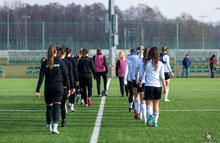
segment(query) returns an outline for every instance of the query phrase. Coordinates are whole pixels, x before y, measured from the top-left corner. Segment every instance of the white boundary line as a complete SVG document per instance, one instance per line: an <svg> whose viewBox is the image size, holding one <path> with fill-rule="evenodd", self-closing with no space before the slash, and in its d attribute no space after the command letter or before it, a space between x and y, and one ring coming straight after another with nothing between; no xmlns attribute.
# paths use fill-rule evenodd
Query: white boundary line
<svg viewBox="0 0 220 143"><path fill-rule="evenodd" d="M160 110L160 112L220 112L220 109L183 109L181 110ZM0 112L31 112L29 113L38 112L45 112L45 110L0 110ZM116 110L105 110L105 112L110 113L118 113L129 112L126 110L120 110L114 109ZM98 112L98 110L92 110L86 111L88 110L83 110L75 113L88 112L88 113L91 112Z"/></svg>
<svg viewBox="0 0 220 143"><path fill-rule="evenodd" d="M90 141L90 143L97 143L99 135L101 124L103 114L104 110L105 100L106 100L106 96L102 96L102 99L100 104L98 113L95 124L92 135ZM107 92L111 81L111 79L110 77L107 83Z"/></svg>

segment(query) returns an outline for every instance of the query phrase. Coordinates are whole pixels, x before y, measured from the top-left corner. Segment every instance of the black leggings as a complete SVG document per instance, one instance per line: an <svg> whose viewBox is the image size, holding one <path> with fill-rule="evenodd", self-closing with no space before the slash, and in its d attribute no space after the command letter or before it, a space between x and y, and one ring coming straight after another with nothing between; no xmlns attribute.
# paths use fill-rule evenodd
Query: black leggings
<svg viewBox="0 0 220 143"><path fill-rule="evenodd" d="M92 95L92 75L90 74L83 74L85 75L81 75L80 78L80 85L82 98L84 99L85 104L89 103L87 101L87 95L86 91L88 87L88 97L91 97Z"/></svg>
<svg viewBox="0 0 220 143"><path fill-rule="evenodd" d="M130 104L131 103L133 102L133 89L132 82L128 81L128 86L129 96L128 100Z"/></svg>
<svg viewBox="0 0 220 143"><path fill-rule="evenodd" d="M62 120L65 120L66 116L66 103L68 91L67 88L64 88L64 92L61 104L61 116Z"/></svg>
<svg viewBox="0 0 220 143"><path fill-rule="evenodd" d="M69 103L74 104L75 102L75 98L79 93L80 95L80 87L78 86L76 86L75 91L75 93L70 95L69 99Z"/></svg>
<svg viewBox="0 0 220 143"><path fill-rule="evenodd" d="M101 76L102 76L104 83L104 90L106 90L107 80L107 74L104 72L97 72L96 74L97 88L98 95L100 95L100 88L101 80Z"/></svg>
<svg viewBox="0 0 220 143"><path fill-rule="evenodd" d="M119 77L120 89L122 97L123 95L124 97L124 77ZM128 88L126 84L125 87L126 96L128 96Z"/></svg>

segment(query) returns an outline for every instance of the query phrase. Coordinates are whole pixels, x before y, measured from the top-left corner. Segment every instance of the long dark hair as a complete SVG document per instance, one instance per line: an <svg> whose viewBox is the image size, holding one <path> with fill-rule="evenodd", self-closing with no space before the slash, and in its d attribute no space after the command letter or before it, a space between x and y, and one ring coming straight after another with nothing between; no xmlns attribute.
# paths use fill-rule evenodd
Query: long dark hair
<svg viewBox="0 0 220 143"><path fill-rule="evenodd" d="M143 55L143 59L144 65L146 65L148 60L148 56L150 48L145 48L144 51Z"/></svg>
<svg viewBox="0 0 220 143"><path fill-rule="evenodd" d="M70 48L66 48L65 53L66 51L66 57L65 58L67 59L69 54L72 52Z"/></svg>
<svg viewBox="0 0 220 143"><path fill-rule="evenodd" d="M57 56L60 60L61 58L65 53L65 49L67 49L63 46L58 46L57 48L58 54Z"/></svg>
<svg viewBox="0 0 220 143"><path fill-rule="evenodd" d="M147 61L152 60L152 63L155 68L155 72L157 69L159 64L160 58L160 56L159 51L157 47L154 47L150 48L146 62Z"/></svg>
<svg viewBox="0 0 220 143"><path fill-rule="evenodd" d="M48 58L47 56L48 60L47 63L50 69L53 69L54 63L54 55L57 51L56 47L52 45L51 44L48 50Z"/></svg>
<svg viewBox="0 0 220 143"><path fill-rule="evenodd" d="M85 48L82 50L82 56L86 56L89 52L89 50Z"/></svg>

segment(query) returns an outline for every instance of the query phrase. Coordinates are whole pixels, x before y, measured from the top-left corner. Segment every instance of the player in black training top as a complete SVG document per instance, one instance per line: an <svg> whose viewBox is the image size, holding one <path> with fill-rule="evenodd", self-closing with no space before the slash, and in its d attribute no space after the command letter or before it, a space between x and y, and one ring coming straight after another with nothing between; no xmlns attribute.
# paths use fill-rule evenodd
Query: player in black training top
<svg viewBox="0 0 220 143"><path fill-rule="evenodd" d="M69 83L68 85L63 87L64 88L64 92L61 104L61 116L62 120L61 125L63 127L65 126L66 122L65 123L67 109L66 106L66 101L67 99L70 95L70 89L72 93L73 91L74 93L74 82L72 68L73 70L72 65L73 64L69 61L65 59L66 55L65 49L67 49L64 46L63 47L59 47L57 48L58 50L58 58L62 60L65 64L67 69L68 69L68 75Z"/></svg>
<svg viewBox="0 0 220 143"><path fill-rule="evenodd" d="M92 72L95 80L95 70L93 61L89 56L88 58L89 53L88 49L84 48L82 52L82 57L79 61L78 68L79 73L80 71L80 82L81 94L83 98L85 103L85 107L91 106L91 98L90 98L92 95ZM88 102L87 99L86 88L88 88Z"/></svg>
<svg viewBox="0 0 220 143"><path fill-rule="evenodd" d="M59 133L57 129L58 125L59 117L59 112L63 95L64 92L63 87L68 85L68 72L64 65L65 65L62 61L57 58L56 59L57 53L57 51L55 46L51 45L48 50L48 56L47 60L44 61L41 66L39 78L37 87L36 91L36 95L39 99L40 97L40 88L43 82L44 77L45 75L45 85L44 94L46 105L46 110L47 130L52 131L52 133L57 134ZM53 127L52 129L51 122L53 119Z"/></svg>
<svg viewBox="0 0 220 143"><path fill-rule="evenodd" d="M79 84L79 80L78 76L77 67L76 60L70 56L72 56L71 48L70 50L70 48L66 48L66 58L64 58L72 64L72 70L71 70L73 74L73 80L74 80L72 85L74 89L75 92L72 92L69 98L69 107L71 111L71 112L75 112L74 106L76 94L78 94Z"/></svg>

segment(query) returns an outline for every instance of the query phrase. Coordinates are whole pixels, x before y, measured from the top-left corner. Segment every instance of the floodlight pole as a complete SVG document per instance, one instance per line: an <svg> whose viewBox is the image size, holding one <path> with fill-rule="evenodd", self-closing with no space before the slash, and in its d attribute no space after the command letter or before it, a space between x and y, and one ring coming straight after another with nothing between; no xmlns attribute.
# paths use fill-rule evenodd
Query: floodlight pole
<svg viewBox="0 0 220 143"><path fill-rule="evenodd" d="M25 19L25 49L28 49L28 44L26 43L28 43L27 30L27 20L31 18L31 16L27 16L25 15L21 17L24 19Z"/></svg>
<svg viewBox="0 0 220 143"><path fill-rule="evenodd" d="M204 18L208 17L204 15L202 16L198 16L201 18L202 18L203 23L202 28L202 48L204 51L205 47L205 23Z"/></svg>
<svg viewBox="0 0 220 143"><path fill-rule="evenodd" d="M177 53L179 50L179 24L177 21L176 26L176 55ZM176 76L178 79L179 75L178 76L179 73L179 68L178 57L176 56Z"/></svg>
<svg viewBox="0 0 220 143"><path fill-rule="evenodd" d="M110 64L109 71L109 77L111 78L115 76L115 56L116 50L118 43L118 26L117 15L115 13L115 9L114 0L109 0L109 66Z"/></svg>
<svg viewBox="0 0 220 143"><path fill-rule="evenodd" d="M9 42L10 38L10 34L8 33L10 33L9 29L10 29L9 25L10 27L9 21L10 21L9 17L10 19L9 11L10 13L10 1L8 0L8 5L7 18L7 50L9 50L10 46L10 40Z"/></svg>

